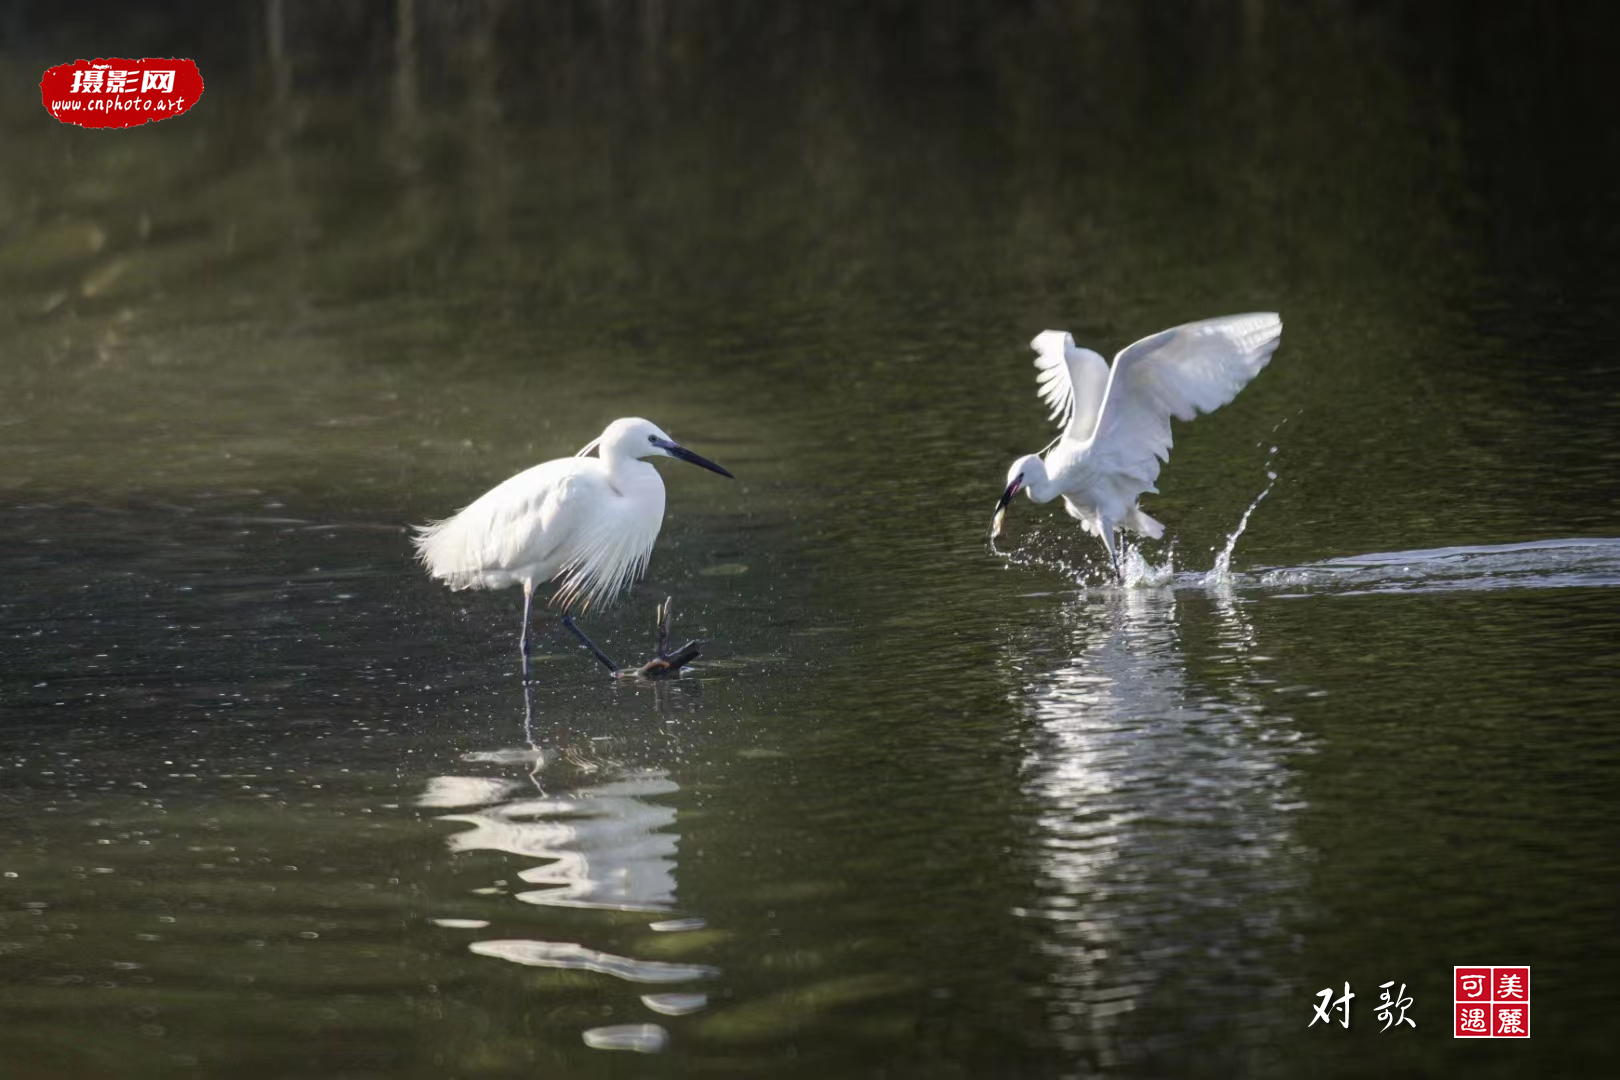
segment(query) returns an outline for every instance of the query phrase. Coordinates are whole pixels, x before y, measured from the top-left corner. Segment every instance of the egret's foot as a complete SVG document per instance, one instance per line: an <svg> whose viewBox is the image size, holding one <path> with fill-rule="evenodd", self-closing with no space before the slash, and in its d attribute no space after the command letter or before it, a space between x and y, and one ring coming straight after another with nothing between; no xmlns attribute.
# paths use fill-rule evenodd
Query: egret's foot
<svg viewBox="0 0 1620 1080"><path fill-rule="evenodd" d="M628 675L652 679L666 678L678 676L682 668L700 656L700 649L703 643L700 639L692 639L672 653L668 651L669 624L672 617L670 597L657 607L655 618L656 644L654 657L632 673L618 672L621 677Z"/></svg>
<svg viewBox="0 0 1620 1080"><path fill-rule="evenodd" d="M656 656L631 674L639 677L651 679L669 678L678 676L682 668L700 656L702 641L694 639L672 654L665 656ZM621 678L626 673L620 672Z"/></svg>

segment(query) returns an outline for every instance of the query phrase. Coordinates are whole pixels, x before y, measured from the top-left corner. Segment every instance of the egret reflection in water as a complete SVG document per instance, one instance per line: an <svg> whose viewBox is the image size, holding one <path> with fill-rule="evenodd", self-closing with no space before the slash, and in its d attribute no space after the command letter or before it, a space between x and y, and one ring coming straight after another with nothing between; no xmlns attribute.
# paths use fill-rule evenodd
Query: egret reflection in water
<svg viewBox="0 0 1620 1080"><path fill-rule="evenodd" d="M515 781L466 776L435 776L420 801L423 806L467 808L442 819L471 826L446 838L451 852L502 852L538 861L518 872L518 877L533 888L516 893L517 900L542 905L636 911L666 911L675 903L676 809L651 800L677 792L680 787L661 769L599 767L602 771L580 786L548 794Z"/></svg>
<svg viewBox="0 0 1620 1080"><path fill-rule="evenodd" d="M463 754L465 763L499 767L521 766L523 776L443 775L432 778L418 801L420 806L459 810L441 819L471 826L446 838L452 853L501 852L540 861L517 872L519 879L535 888L516 892L516 899L538 905L632 911L666 911L675 904L676 808L655 800L679 792L679 786L662 767L622 763L600 753L595 742L563 733L544 742L537 733L532 688L524 685L523 746ZM668 693L659 685L654 695L660 715L673 715ZM547 774L568 773L571 786L548 782Z"/></svg>
<svg viewBox="0 0 1620 1080"><path fill-rule="evenodd" d="M1251 1046L1263 1041L1273 999L1289 992L1288 979L1273 960L1288 943L1287 921L1301 893L1304 861L1292 818L1305 805L1289 768L1289 757L1307 749L1291 718L1262 704L1256 642L1237 595L1221 589L1199 599L1159 587L1080 596L1061 609L1049 645L1067 658L1041 668L1009 658L1021 677L1013 698L1032 722L1024 750L1023 784L1038 810L1035 846L1037 902L1021 913L1041 926L1041 950L1053 967L1043 991L1051 1026L1064 1046L1108 1066L1140 1055L1131 1025L1154 1026L1134 1013L1175 1009L1173 1002L1201 999ZM1213 627L1212 640L1197 641L1198 626Z"/></svg>
<svg viewBox="0 0 1620 1080"><path fill-rule="evenodd" d="M445 837L454 855L496 854L519 857L524 866L500 869L500 877L474 892L551 908L584 909L601 913L669 913L676 903L677 810L663 801L681 789L664 768L616 759L603 750L613 739L582 737L565 724L545 738L538 733L533 689L524 683L523 746L462 753L462 762L504 772L500 775L461 773L433 777L417 800L420 807L453 810L439 819L467 827ZM626 1010L636 1022L579 1028L579 1039L590 1049L656 1053L668 1048L669 1032L650 1018L679 1016L704 1010L709 998L697 987L721 971L708 963L651 959L620 934L634 919L569 920L558 913L544 919L434 920L440 926L478 930L484 934L466 944L470 953L521 967L575 973L579 995L598 996L606 1009ZM701 917L649 919L645 928L661 938L707 927ZM675 708L667 685L653 684L653 698L660 718L673 719ZM523 936L513 936L509 920Z"/></svg>

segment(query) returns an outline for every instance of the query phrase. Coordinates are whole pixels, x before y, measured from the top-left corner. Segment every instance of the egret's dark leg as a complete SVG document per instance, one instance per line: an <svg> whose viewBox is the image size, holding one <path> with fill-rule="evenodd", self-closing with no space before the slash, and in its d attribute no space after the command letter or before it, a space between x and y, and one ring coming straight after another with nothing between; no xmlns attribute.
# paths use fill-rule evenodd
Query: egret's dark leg
<svg viewBox="0 0 1620 1080"><path fill-rule="evenodd" d="M530 652L529 631L533 592L533 585L531 581L524 581L523 585L524 597L524 605L522 625L520 636L520 650L522 661L522 674L526 680L529 675L529 662Z"/></svg>
<svg viewBox="0 0 1620 1080"><path fill-rule="evenodd" d="M1117 534L1114 529L1105 522L1099 522L1098 536L1102 539L1113 570L1118 581L1123 584L1125 580L1120 564L1117 543Z"/></svg>
<svg viewBox="0 0 1620 1080"><path fill-rule="evenodd" d="M561 617L561 624L578 638L590 651L594 657L608 669L610 673L617 674L619 669L574 622L571 615L566 614Z"/></svg>

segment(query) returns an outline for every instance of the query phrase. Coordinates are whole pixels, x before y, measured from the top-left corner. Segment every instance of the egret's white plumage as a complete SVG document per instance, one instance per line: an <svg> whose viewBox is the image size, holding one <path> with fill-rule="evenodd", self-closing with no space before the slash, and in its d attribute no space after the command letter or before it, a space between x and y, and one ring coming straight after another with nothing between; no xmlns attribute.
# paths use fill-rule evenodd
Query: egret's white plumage
<svg viewBox="0 0 1620 1080"><path fill-rule="evenodd" d="M450 518L419 528L415 541L419 557L431 574L457 590L471 588L497 589L523 583L559 582L552 604L566 610L578 605L582 610L616 595L644 570L661 527L666 495L657 469L643 461L605 456L575 457L546 461L505 480Z"/></svg>
<svg viewBox="0 0 1620 1080"><path fill-rule="evenodd" d="M414 541L419 558L433 577L445 581L452 589L501 588L521 583L525 590L524 645L526 651L529 606L535 586L555 579L557 586L550 603L566 612L609 603L644 571L664 519L665 489L658 471L641 458L670 455L730 476L727 471L680 446L653 423L636 417L615 420L576 456L544 462L505 480L450 518L418 528Z"/></svg>
<svg viewBox="0 0 1620 1080"><path fill-rule="evenodd" d="M1156 493L1156 480L1172 446L1170 419L1190 420L1229 402L1268 363L1279 342L1282 322L1275 313L1250 313L1185 324L1144 338L1118 353L1111 368L1097 352L1077 347L1068 332L1046 330L1032 339L1040 395L1063 430L1041 455L1027 455L1013 464L992 525L992 537L999 535L1007 504L1021 489L1039 504L1061 496L1069 513L1103 541L1113 559L1115 529L1125 528L1157 539L1164 527L1141 510L1136 501L1143 493Z"/></svg>

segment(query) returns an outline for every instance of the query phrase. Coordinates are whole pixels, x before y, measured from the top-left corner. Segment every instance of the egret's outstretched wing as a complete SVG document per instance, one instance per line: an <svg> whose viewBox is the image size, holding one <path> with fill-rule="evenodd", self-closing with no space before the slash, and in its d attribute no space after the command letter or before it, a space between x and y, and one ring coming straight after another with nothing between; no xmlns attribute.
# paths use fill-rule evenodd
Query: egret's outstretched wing
<svg viewBox="0 0 1620 1080"><path fill-rule="evenodd" d="M1038 353L1035 362L1040 397L1051 409L1050 418L1064 428L1063 436L1081 440L1088 439L1093 432L1109 379L1109 366L1099 354L1076 346L1071 335L1065 331L1047 330L1033 338L1030 346Z"/></svg>
<svg viewBox="0 0 1620 1080"><path fill-rule="evenodd" d="M1250 313L1190 323L1157 333L1123 349L1115 358L1094 435L1091 456L1098 464L1152 486L1172 445L1170 418L1188 420L1228 403L1268 363L1279 342L1283 322L1276 313Z"/></svg>

